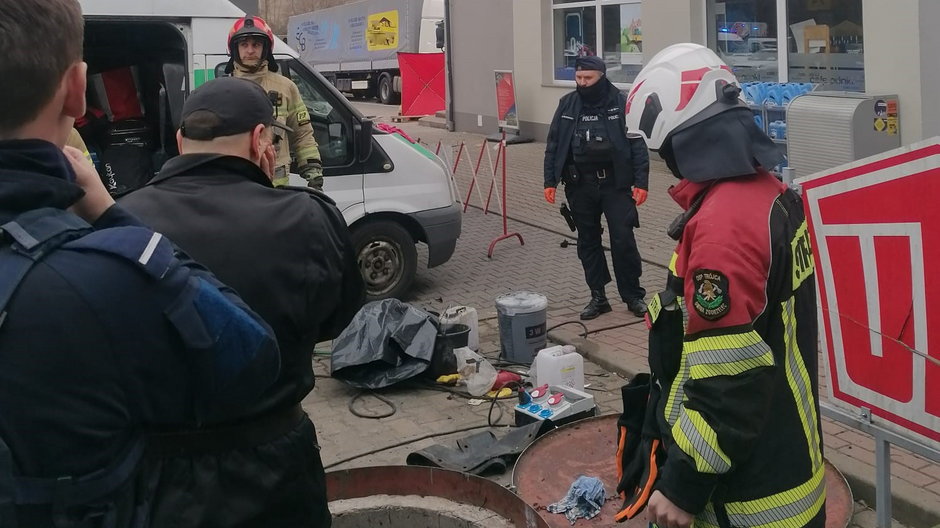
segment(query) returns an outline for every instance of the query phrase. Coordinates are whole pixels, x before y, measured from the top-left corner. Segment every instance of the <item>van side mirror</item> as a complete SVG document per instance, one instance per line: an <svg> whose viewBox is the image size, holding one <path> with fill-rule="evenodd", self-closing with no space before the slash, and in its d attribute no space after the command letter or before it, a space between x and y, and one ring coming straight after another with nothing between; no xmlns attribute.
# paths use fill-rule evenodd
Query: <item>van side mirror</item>
<svg viewBox="0 0 940 528"><path fill-rule="evenodd" d="M354 125L354 135L357 157L358 161L365 162L371 156L373 144L372 145L373 135L373 121L369 119L362 119L358 124Z"/></svg>
<svg viewBox="0 0 940 528"><path fill-rule="evenodd" d="M437 21L435 30L436 34L436 48L441 49L445 48L445 40L444 21Z"/></svg>

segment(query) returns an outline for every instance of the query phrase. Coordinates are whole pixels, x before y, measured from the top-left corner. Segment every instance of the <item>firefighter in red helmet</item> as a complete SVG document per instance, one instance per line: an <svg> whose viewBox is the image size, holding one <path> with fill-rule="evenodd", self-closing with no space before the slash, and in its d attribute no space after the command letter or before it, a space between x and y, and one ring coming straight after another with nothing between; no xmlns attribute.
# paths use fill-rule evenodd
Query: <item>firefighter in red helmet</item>
<svg viewBox="0 0 940 528"><path fill-rule="evenodd" d="M296 161L299 174L307 181L310 187L321 190L323 185L323 172L320 154L313 132L308 111L297 87L292 80L278 73L278 65L274 56L274 33L262 18L255 16L247 16L236 21L228 35L228 47L231 58L226 68L226 73L251 80L261 85L271 98L275 107L276 119L291 130L286 138L282 137L277 146L277 163L273 182L275 186L288 185L292 155Z"/></svg>

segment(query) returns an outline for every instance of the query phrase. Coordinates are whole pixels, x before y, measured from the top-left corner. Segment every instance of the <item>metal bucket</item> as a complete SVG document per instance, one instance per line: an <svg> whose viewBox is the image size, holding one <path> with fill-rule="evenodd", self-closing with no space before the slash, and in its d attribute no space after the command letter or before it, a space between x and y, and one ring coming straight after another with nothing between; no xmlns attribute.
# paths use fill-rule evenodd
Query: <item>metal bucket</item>
<svg viewBox="0 0 940 528"><path fill-rule="evenodd" d="M496 301L501 350L501 357L507 361L524 364L531 364L537 352L546 346L546 314L548 302L547 298L541 294L525 291L518 291L499 296Z"/></svg>

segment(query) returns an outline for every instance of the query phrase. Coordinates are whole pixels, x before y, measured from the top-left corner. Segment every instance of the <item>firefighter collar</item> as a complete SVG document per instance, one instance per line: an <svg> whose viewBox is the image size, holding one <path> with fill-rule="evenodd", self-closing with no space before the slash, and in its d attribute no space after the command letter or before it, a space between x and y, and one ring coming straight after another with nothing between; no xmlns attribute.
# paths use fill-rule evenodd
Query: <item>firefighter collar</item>
<svg viewBox="0 0 940 528"><path fill-rule="evenodd" d="M714 182L694 182L683 179L669 188L668 192L675 202L684 210L688 210L699 195L711 186Z"/></svg>
<svg viewBox="0 0 940 528"><path fill-rule="evenodd" d="M692 275L694 290L692 305L700 317L710 321L715 321L727 315L730 310L729 282L727 276L719 271L707 269L698 269Z"/></svg>

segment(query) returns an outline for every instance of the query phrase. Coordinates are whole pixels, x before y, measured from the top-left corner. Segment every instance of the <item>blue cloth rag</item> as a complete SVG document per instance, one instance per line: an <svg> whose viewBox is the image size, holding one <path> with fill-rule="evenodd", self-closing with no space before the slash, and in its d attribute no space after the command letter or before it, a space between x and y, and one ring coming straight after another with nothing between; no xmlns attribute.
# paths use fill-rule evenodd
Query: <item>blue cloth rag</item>
<svg viewBox="0 0 940 528"><path fill-rule="evenodd" d="M565 497L559 501L548 506L547 510L552 513L563 513L572 525L580 518L591 519L599 513L605 501L605 490L602 481L596 477L579 476L571 485Z"/></svg>

